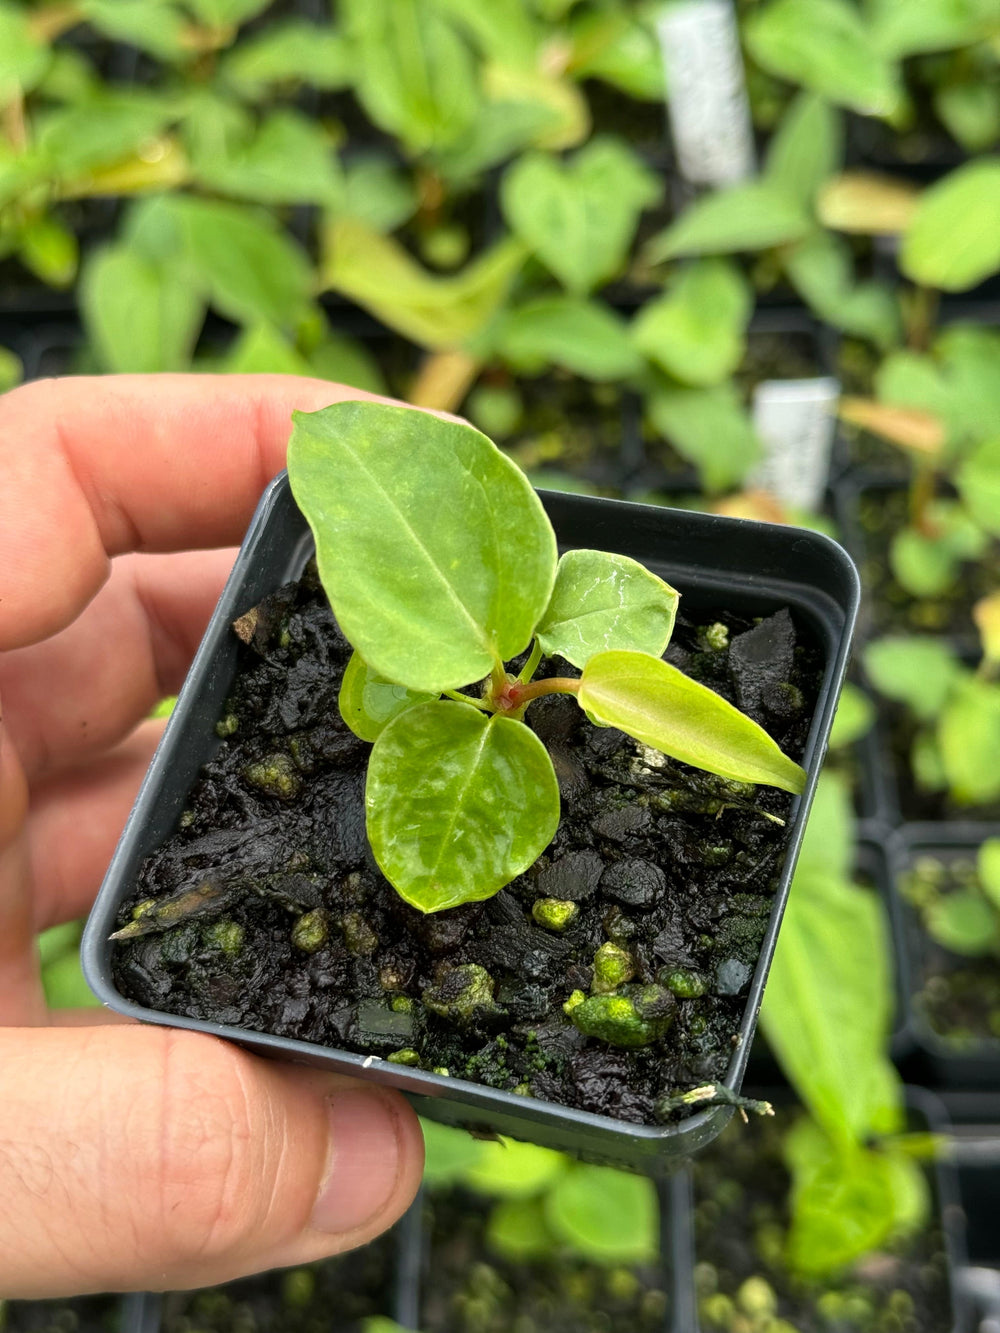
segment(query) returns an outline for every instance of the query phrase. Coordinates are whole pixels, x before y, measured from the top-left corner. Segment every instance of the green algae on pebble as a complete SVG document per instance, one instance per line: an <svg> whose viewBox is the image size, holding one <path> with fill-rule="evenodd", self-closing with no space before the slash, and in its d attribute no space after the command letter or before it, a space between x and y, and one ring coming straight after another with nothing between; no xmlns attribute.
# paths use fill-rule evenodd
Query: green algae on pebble
<svg viewBox="0 0 1000 1333"><path fill-rule="evenodd" d="M590 995L568 1009L568 1017L583 1035L597 1038L615 1046L633 1048L650 1045L668 1031L674 1020L676 1001L671 992L657 985L626 987L623 993Z"/></svg>
<svg viewBox="0 0 1000 1333"><path fill-rule="evenodd" d="M557 933L566 930L579 915L579 905L571 900L552 898L543 898L535 901L532 907L532 916L537 925Z"/></svg>
<svg viewBox="0 0 1000 1333"><path fill-rule="evenodd" d="M601 945L594 956L593 965L594 971L591 989L594 995L610 994L631 980L635 974L635 961L632 955L620 946L608 941Z"/></svg>
<svg viewBox="0 0 1000 1333"><path fill-rule="evenodd" d="M246 765L242 771L243 778L250 785L267 794L283 800L290 800L297 796L301 788L301 778L290 756L283 752L274 752L263 759Z"/></svg>
<svg viewBox="0 0 1000 1333"><path fill-rule="evenodd" d="M329 915L322 907L306 913L295 922L291 934L292 944L304 953L314 953L325 944L329 936Z"/></svg>
<svg viewBox="0 0 1000 1333"><path fill-rule="evenodd" d="M495 1011L493 978L480 964L472 963L446 967L439 972L437 982L424 990L422 997L424 1005L434 1013L463 1024L468 1023L478 1011Z"/></svg>

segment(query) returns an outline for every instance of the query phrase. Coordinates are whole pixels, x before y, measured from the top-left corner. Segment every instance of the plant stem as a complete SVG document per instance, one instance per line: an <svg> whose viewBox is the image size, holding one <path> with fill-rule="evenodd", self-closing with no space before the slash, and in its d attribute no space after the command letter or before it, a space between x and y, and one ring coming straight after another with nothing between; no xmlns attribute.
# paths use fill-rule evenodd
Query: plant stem
<svg viewBox="0 0 1000 1333"><path fill-rule="evenodd" d="M447 690L443 692L445 697L461 703L470 704L483 711L493 712L494 710L486 700L473 697L456 690Z"/></svg>
<svg viewBox="0 0 1000 1333"><path fill-rule="evenodd" d="M537 669L542 656L542 651L537 638L533 643L531 651L525 664L517 678L518 683L523 685L529 682Z"/></svg>
<svg viewBox="0 0 1000 1333"><path fill-rule="evenodd" d="M932 538L937 535L929 515L929 508L935 496L935 470L922 461L917 461L909 491L909 515L912 526L925 537Z"/></svg>
<svg viewBox="0 0 1000 1333"><path fill-rule="evenodd" d="M554 677L529 683L524 685L516 684L510 687L508 696L513 707L519 710L536 698L555 693L563 693L578 694L582 682L576 678Z"/></svg>

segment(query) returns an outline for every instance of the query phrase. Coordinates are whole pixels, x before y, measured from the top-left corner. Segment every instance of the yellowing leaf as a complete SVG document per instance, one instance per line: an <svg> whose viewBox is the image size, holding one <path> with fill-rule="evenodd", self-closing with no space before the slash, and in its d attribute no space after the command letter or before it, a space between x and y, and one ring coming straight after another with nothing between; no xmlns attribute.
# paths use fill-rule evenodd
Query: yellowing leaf
<svg viewBox="0 0 1000 1333"><path fill-rule="evenodd" d="M820 188L817 203L819 220L827 227L843 232L865 234L896 234L905 230L913 218L920 196L918 188L900 179L865 171L846 171L831 180Z"/></svg>
<svg viewBox="0 0 1000 1333"><path fill-rule="evenodd" d="M847 397L840 401L839 414L842 420L878 435L890 442L918 454L931 457L937 456L942 450L946 436L944 424L936 415L918 409L894 406L867 399Z"/></svg>

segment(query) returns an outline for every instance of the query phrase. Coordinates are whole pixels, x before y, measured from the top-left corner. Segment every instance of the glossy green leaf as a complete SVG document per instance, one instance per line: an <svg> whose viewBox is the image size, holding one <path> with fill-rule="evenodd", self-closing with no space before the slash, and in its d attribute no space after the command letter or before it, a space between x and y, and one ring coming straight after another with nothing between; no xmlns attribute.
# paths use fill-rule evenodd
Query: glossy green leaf
<svg viewBox="0 0 1000 1333"><path fill-rule="evenodd" d="M841 115L826 99L815 94L802 93L790 104L769 144L764 170L766 180L807 207L811 206L819 187L841 168L843 157L843 127Z"/></svg>
<svg viewBox="0 0 1000 1333"><path fill-rule="evenodd" d="M848 242L832 232L817 230L793 247L783 258L784 269L795 288L817 316L845 332L870 340L883 349L897 343L902 333L898 301L889 286L873 281L855 282L855 262Z"/></svg>
<svg viewBox="0 0 1000 1333"><path fill-rule="evenodd" d="M76 235L52 214L42 214L27 220L19 232L20 257L23 264L50 286L64 288L70 286L76 277L79 258L79 248Z"/></svg>
<svg viewBox="0 0 1000 1333"><path fill-rule="evenodd" d="M8 348L0 346L0 395L19 384L23 378L24 368L20 357Z"/></svg>
<svg viewBox="0 0 1000 1333"><path fill-rule="evenodd" d="M417 210L419 201L413 180L390 158L374 152L355 155L344 168L343 209L345 213L381 233L387 233L406 222Z"/></svg>
<svg viewBox="0 0 1000 1333"><path fill-rule="evenodd" d="M996 762L1000 749L1000 686L969 676L960 681L938 720L937 739L940 755L951 794L958 803L970 805L988 803L1000 797L1000 765Z"/></svg>
<svg viewBox="0 0 1000 1333"><path fill-rule="evenodd" d="M373 123L397 137L409 153L418 154L446 147L454 143L472 126L480 104L474 54L453 23L438 7L415 0L342 0L340 10L351 49L355 93Z"/></svg>
<svg viewBox="0 0 1000 1333"><path fill-rule="evenodd" d="M962 672L961 665L947 642L939 637L890 636L869 643L864 649L863 658L865 669L874 686L883 696L905 704L919 720L930 720L939 714Z"/></svg>
<svg viewBox="0 0 1000 1333"><path fill-rule="evenodd" d="M523 723L458 703L441 701L409 707L383 730L371 751L366 788L367 833L378 865L402 897L420 911L433 912L490 897L533 863L553 838L559 819L558 785L549 755L539 738Z"/></svg>
<svg viewBox="0 0 1000 1333"><path fill-rule="evenodd" d="M986 549L987 539L982 530L962 507L950 501L939 501L929 508L928 521L932 526L932 534L927 534L913 527L903 528L893 536L890 546L890 565L897 580L914 596L941 596L958 580L962 562L979 558Z"/></svg>
<svg viewBox="0 0 1000 1333"><path fill-rule="evenodd" d="M558 1179L544 1201L546 1219L554 1234L577 1253L594 1262L611 1265L645 1263L655 1260L659 1247L659 1211L655 1187L648 1178L607 1167L578 1163Z"/></svg>
<svg viewBox="0 0 1000 1333"><path fill-rule="evenodd" d="M557 1242L548 1225L543 1200L538 1198L524 1199L515 1198L503 1200L491 1209L486 1225L486 1241L491 1250L509 1260L521 1264L551 1257L557 1247Z"/></svg>
<svg viewBox="0 0 1000 1333"><path fill-rule="evenodd" d="M220 69L222 79L237 88L244 97L261 98L276 85L306 85L327 91L334 91L349 85L352 74L349 48L342 35L333 28L296 19L270 24L262 31L242 41L222 58Z"/></svg>
<svg viewBox="0 0 1000 1333"><path fill-rule="evenodd" d="M633 325L634 342L643 354L681 382L699 387L720 384L739 364L746 348L745 331L754 301L748 284L735 264L723 259L703 259L683 268L664 296L644 305Z"/></svg>
<svg viewBox="0 0 1000 1333"><path fill-rule="evenodd" d="M1000 409L1000 330L979 325L956 323L946 327L934 341L933 356L943 370L948 391L948 400L945 406L950 432L957 441L984 440L996 436Z"/></svg>
<svg viewBox="0 0 1000 1333"><path fill-rule="evenodd" d="M950 951L967 956L981 956L990 953L1000 941L1000 933L996 912L977 889L970 888L957 890L939 897L929 904L923 916L924 924L933 938Z"/></svg>
<svg viewBox="0 0 1000 1333"><path fill-rule="evenodd" d="M568 550L560 559L551 599L535 633L545 655L559 654L581 670L595 653L615 649L630 649L660 657L671 638L679 598L677 592L642 565L626 556L582 549Z"/></svg>
<svg viewBox="0 0 1000 1333"><path fill-rule="evenodd" d="M703 486L710 492L723 491L741 483L759 457L761 446L749 416L732 384L728 383L703 389L670 386L662 382L652 390L646 399L646 409L653 427L686 459L698 468Z"/></svg>
<svg viewBox="0 0 1000 1333"><path fill-rule="evenodd" d="M982 442L963 458L956 471L954 479L960 495L972 519L981 527L994 536L1000 536L1000 435Z"/></svg>
<svg viewBox="0 0 1000 1333"><path fill-rule="evenodd" d="M550 1186L567 1168L568 1159L561 1153L534 1144L504 1138L483 1143L481 1152L462 1174L463 1183L482 1193L496 1197L529 1198Z"/></svg>
<svg viewBox="0 0 1000 1333"><path fill-rule="evenodd" d="M375 394L388 395L388 388L376 358L365 344L346 334L327 329L319 341L308 351L308 362L311 374L339 383L346 384Z"/></svg>
<svg viewBox="0 0 1000 1333"><path fill-rule="evenodd" d="M894 57L903 57L925 52L942 51L971 45L997 30L997 16L994 0L919 0L918 4L909 0L867 0L873 39L881 50Z"/></svg>
<svg viewBox="0 0 1000 1333"><path fill-rule="evenodd" d="M849 879L853 869L856 828L851 796L842 774L824 771L818 783L795 871L804 875L823 874L844 880Z"/></svg>
<svg viewBox="0 0 1000 1333"><path fill-rule="evenodd" d="M884 1153L857 1148L852 1151L831 1153L826 1160L812 1168L805 1176L795 1175L791 1202L792 1224L789 1232L787 1255L790 1269L812 1277L844 1269L862 1257L876 1251L891 1237L896 1223L896 1172L920 1173L918 1164L911 1162L899 1167Z"/></svg>
<svg viewBox="0 0 1000 1333"><path fill-rule="evenodd" d="M970 155L994 148L1000 139L1000 86L985 82L959 83L939 87L934 94L934 106L938 116L949 132Z"/></svg>
<svg viewBox="0 0 1000 1333"><path fill-rule="evenodd" d="M989 837L983 841L977 854L977 871L983 892L996 908L1000 909L1000 837Z"/></svg>
<svg viewBox="0 0 1000 1333"><path fill-rule="evenodd" d="M799 240L810 230L811 220L805 206L766 179L734 185L706 195L689 206L674 223L652 239L646 249L646 259L653 264L676 257L726 254L766 249Z"/></svg>
<svg viewBox="0 0 1000 1333"><path fill-rule="evenodd" d="M520 243L507 237L473 262L460 275L435 277L420 267L399 244L356 219L347 217L332 217L325 230L324 257L321 270L325 285L346 295L372 312L379 320L424 347L446 349L462 345L485 330L504 300L527 255Z"/></svg>
<svg viewBox="0 0 1000 1333"><path fill-rule="evenodd" d="M144 147L167 127L175 117L173 104L165 97L138 89L112 88L105 88L83 103L57 109L39 118L36 150L57 178L66 179L116 163Z"/></svg>
<svg viewBox="0 0 1000 1333"><path fill-rule="evenodd" d="M835 751L847 748L868 733L874 723L876 712L873 702L865 693L856 686L848 682L843 688L835 716L830 738L830 748Z"/></svg>
<svg viewBox="0 0 1000 1333"><path fill-rule="evenodd" d="M215 191L235 197L271 203L291 203L338 204L343 200L344 187L335 154L323 130L313 121L292 110L279 110L270 114L249 141L236 145L219 144L218 151L198 157L193 164L197 181Z"/></svg>
<svg viewBox="0 0 1000 1333"><path fill-rule="evenodd" d="M47 44L33 34L26 12L19 7L5 4L0 9L0 106L5 106L15 98L31 91L43 78L52 58Z"/></svg>
<svg viewBox="0 0 1000 1333"><path fill-rule="evenodd" d="M826 96L835 102L866 115L887 116L895 110L901 97L899 73L894 63L876 47L858 8L851 0L770 0L749 17L743 31L750 54L767 72Z"/></svg>
<svg viewBox="0 0 1000 1333"><path fill-rule="evenodd" d="M83 269L80 298L85 322L96 347L103 369L114 372L144 373L187 370L205 312L205 305L197 291L163 266L157 265L122 245L97 250Z"/></svg>
<svg viewBox="0 0 1000 1333"><path fill-rule="evenodd" d="M597 382L622 379L639 371L642 364L621 317L608 307L593 301L568 295L538 297L506 313L493 337L496 354L522 373L537 374L555 365Z"/></svg>
<svg viewBox="0 0 1000 1333"><path fill-rule="evenodd" d="M541 43L545 34L530 6L522 0L496 0L488 5L469 5L463 0L437 0L441 10L449 15L482 55L498 62L517 67L531 67L537 62Z"/></svg>
<svg viewBox="0 0 1000 1333"><path fill-rule="evenodd" d="M309 375L312 371L308 362L289 340L271 325L264 323L259 323L245 329L235 339L223 363L225 373L254 374L263 373Z"/></svg>
<svg viewBox="0 0 1000 1333"><path fill-rule="evenodd" d="M185 45L186 32L190 24L189 18L180 7L169 0L82 0L80 9L88 24L98 32L115 41L126 43L165 61L172 61L191 53Z"/></svg>
<svg viewBox="0 0 1000 1333"><path fill-rule="evenodd" d="M501 187L501 202L507 220L515 232L572 293L584 295L619 272L623 266L642 210L657 200L662 187L630 149L618 139L597 138L566 162L542 153L526 154L505 174Z"/></svg>
<svg viewBox="0 0 1000 1333"><path fill-rule="evenodd" d="M950 173L923 193L903 240L898 261L902 270L913 282L951 292L967 290L1000 269L1000 159L989 158L970 162Z"/></svg>
<svg viewBox="0 0 1000 1333"><path fill-rule="evenodd" d="M465 1170L475 1162L482 1153L484 1142L475 1138L466 1130L443 1125L438 1122L421 1118L420 1122L425 1148L424 1180L426 1184L436 1186L449 1185L460 1179Z"/></svg>
<svg viewBox="0 0 1000 1333"><path fill-rule="evenodd" d="M651 24L621 9L578 9L571 15L569 34L572 45L570 68L575 78L600 80L638 100L657 101L665 97L665 81L662 54Z"/></svg>
<svg viewBox="0 0 1000 1333"><path fill-rule="evenodd" d="M426 692L412 691L391 682L370 669L358 653L354 651L345 670L338 701L341 717L354 734L365 741L374 742L388 723L401 712L417 703L428 702L437 696Z"/></svg>
<svg viewBox="0 0 1000 1333"><path fill-rule="evenodd" d="M638 652L613 651L599 653L588 661L583 671L578 698L581 707L605 725L616 726L637 739L673 757L719 775L741 781L773 785L795 793L803 791L806 776L804 770L785 755L765 731L720 696L661 659Z"/></svg>
<svg viewBox="0 0 1000 1333"><path fill-rule="evenodd" d="M242 24L268 7L270 0L186 0L186 4L201 22L211 27L224 29Z"/></svg>
<svg viewBox="0 0 1000 1333"><path fill-rule="evenodd" d="M879 1067L885 1063L892 1002L887 922L876 895L824 870L811 868L796 872L761 1010L762 1029L784 1072L816 1119L840 1142L860 1141L869 1131L874 1117L883 1109L887 1086Z"/></svg>
<svg viewBox="0 0 1000 1333"><path fill-rule="evenodd" d="M552 592L556 567L555 537L540 502L523 473L474 428L404 408L374 403L345 402L312 414L296 413L287 464L293 493L314 532L321 578L343 632L376 672L411 689L438 692L472 683L525 648ZM502 558L511 549L518 550L517 562Z"/></svg>

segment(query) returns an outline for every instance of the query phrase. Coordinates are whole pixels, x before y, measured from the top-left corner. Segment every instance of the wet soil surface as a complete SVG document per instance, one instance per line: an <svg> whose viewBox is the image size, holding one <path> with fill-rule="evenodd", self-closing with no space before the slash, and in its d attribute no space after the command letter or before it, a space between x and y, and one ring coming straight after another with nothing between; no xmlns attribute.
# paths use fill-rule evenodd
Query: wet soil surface
<svg viewBox="0 0 1000 1333"><path fill-rule="evenodd" d="M61 1300L0 1302L0 1328L5 1333L119 1333L124 1328L121 1315L122 1303L120 1297L113 1295L97 1295Z"/></svg>
<svg viewBox="0 0 1000 1333"><path fill-rule="evenodd" d="M363 1247L325 1261L293 1269L273 1271L214 1288L165 1295L160 1333L363 1333L366 1319L392 1314L396 1237L391 1233Z"/></svg>
<svg viewBox="0 0 1000 1333"><path fill-rule="evenodd" d="M791 1275L781 1259L788 1222L789 1177L782 1160L782 1136L794 1113L780 1108L775 1119L752 1119L748 1126L734 1120L723 1135L695 1160L695 1213L696 1279L703 1332L763 1333L776 1316L800 1333L941 1333L953 1323L947 1276L947 1261L943 1237L935 1224L908 1242L902 1251L871 1254L838 1279L803 1279ZM764 1306L774 1312L764 1317Z"/></svg>
<svg viewBox="0 0 1000 1333"><path fill-rule="evenodd" d="M601 1266L562 1252L547 1260L515 1262L491 1251L485 1234L491 1203L459 1191L434 1194L426 1206L426 1224L430 1238L419 1325L423 1333L570 1333L663 1333L668 1307L668 1275L661 1266Z"/></svg>
<svg viewBox="0 0 1000 1333"><path fill-rule="evenodd" d="M219 729L227 738L193 789L176 833L146 861L119 921L128 922L137 904L174 897L194 912L171 928L124 942L114 953L115 978L123 994L153 1009L382 1057L636 1123L655 1123L674 1114L660 1101L676 1090L724 1076L782 866L787 831L783 824L791 798L773 788L748 788L690 769L608 728L593 727L568 695L538 700L526 716L553 756L564 808L556 837L532 868L492 899L426 918L406 905L381 876L365 839L364 772L369 747L344 727L337 708L338 685L350 654L313 574L300 581L277 592L258 608L256 628ZM754 715L793 757L802 757L821 665L817 650L784 610L759 623L719 614L696 626L680 617L668 658ZM592 991L596 951L614 944L631 974L617 979L626 1025L586 1036L562 1008L573 993ZM533 906L547 898L577 905L574 919L562 932L536 923ZM571 668L557 660L544 669L564 675ZM622 1045L640 1035L647 1045Z"/></svg>
<svg viewBox="0 0 1000 1333"><path fill-rule="evenodd" d="M1000 1053L1000 974L995 953L987 952L984 957L964 956L947 949L928 933L912 900L922 897L913 870L900 877L900 892L912 904L907 912L907 947L911 959L913 1012L937 1035L954 1044L957 1051L981 1048L983 1043ZM921 878L933 877L937 897L968 890L978 884L973 850L942 849L939 853L922 851L919 858ZM1000 951L1000 931L993 946Z"/></svg>

